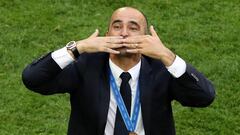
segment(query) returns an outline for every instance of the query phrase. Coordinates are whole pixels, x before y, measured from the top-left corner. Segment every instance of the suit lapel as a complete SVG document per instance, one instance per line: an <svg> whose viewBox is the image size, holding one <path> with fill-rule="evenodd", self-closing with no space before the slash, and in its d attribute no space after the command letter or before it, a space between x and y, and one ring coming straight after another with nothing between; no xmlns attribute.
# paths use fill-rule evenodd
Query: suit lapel
<svg viewBox="0 0 240 135"><path fill-rule="evenodd" d="M99 96L99 105L98 109L99 113L99 117L98 132L96 132L100 135L102 135L104 134L105 124L106 126L108 112L110 99L110 91L109 78L108 71L109 69L108 54L104 59L102 63L100 64L103 66L99 67L98 67L100 71L101 75L100 73L99 91L100 89Z"/></svg>
<svg viewBox="0 0 240 135"><path fill-rule="evenodd" d="M151 95L152 89L151 91L152 84L151 86L152 81L151 68L149 64L146 59L147 58L142 57L142 62L141 67L139 80L140 90L140 98L142 114L143 122L144 127L145 131L146 134L150 134L150 125L151 101Z"/></svg>

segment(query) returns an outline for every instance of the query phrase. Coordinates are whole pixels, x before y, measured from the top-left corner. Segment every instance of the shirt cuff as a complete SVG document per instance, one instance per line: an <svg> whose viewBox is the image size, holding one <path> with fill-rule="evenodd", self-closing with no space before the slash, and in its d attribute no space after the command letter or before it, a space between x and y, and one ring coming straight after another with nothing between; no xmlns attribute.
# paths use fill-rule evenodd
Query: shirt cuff
<svg viewBox="0 0 240 135"><path fill-rule="evenodd" d="M186 72L186 62L178 56L176 54L176 57L174 61L171 66L166 67L170 73L173 77L178 78Z"/></svg>
<svg viewBox="0 0 240 135"><path fill-rule="evenodd" d="M64 47L51 53L51 56L56 63L58 64L61 69L62 69L64 68L72 62L74 61L74 60L70 54L68 52L66 47Z"/></svg>

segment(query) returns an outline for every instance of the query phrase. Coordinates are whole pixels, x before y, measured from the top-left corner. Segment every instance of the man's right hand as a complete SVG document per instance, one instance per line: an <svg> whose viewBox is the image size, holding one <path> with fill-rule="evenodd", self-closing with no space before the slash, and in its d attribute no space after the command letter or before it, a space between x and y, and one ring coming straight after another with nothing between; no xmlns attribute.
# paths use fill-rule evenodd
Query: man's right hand
<svg viewBox="0 0 240 135"><path fill-rule="evenodd" d="M77 43L77 48L79 53L83 53L84 52L88 53L101 52L106 52L108 53L119 54L120 52L113 49L123 47L122 42L123 37L121 36L112 36L102 37L98 37L99 32L97 29L93 34L86 39L75 42Z"/></svg>

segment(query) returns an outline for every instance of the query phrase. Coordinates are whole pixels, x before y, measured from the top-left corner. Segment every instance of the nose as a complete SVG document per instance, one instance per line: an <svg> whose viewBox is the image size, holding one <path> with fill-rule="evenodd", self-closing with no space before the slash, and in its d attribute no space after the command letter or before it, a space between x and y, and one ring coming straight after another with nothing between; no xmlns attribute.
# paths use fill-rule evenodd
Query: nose
<svg viewBox="0 0 240 135"><path fill-rule="evenodd" d="M123 38L127 38L129 36L127 28L123 28L121 31L121 35Z"/></svg>

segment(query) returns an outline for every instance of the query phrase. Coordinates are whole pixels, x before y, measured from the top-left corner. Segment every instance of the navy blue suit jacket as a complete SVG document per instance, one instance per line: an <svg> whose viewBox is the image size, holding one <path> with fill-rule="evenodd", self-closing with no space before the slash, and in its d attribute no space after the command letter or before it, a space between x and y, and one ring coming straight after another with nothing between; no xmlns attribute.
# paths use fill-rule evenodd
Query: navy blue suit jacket
<svg viewBox="0 0 240 135"><path fill-rule="evenodd" d="M94 53L90 54L84 53L74 62L63 69L59 67L49 54L33 62L24 69L22 76L23 81L27 88L33 91L46 95L58 93L70 93L71 113L69 122L68 135L103 135L106 123L110 99L110 89L108 72L109 68L109 62L108 64L109 55L105 53ZM209 105L214 100L215 92L212 84L204 76L191 66L188 63L186 71L180 78L174 78L160 61L143 56L142 57L142 61L139 80L140 82L140 98L142 113L143 123L146 135L175 135L175 130L172 112L171 101L176 100L184 106L199 107L204 107Z"/></svg>

